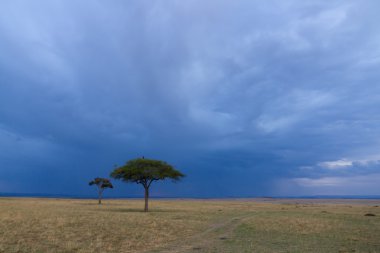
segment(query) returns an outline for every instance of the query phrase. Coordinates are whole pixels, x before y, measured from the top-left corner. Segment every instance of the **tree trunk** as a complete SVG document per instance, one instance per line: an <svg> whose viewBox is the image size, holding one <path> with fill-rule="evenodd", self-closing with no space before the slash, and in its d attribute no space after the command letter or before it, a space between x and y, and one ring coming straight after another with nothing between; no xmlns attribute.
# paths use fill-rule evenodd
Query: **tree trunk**
<svg viewBox="0 0 380 253"><path fill-rule="evenodd" d="M100 189L98 196L98 203L100 206L102 197L102 192Z"/></svg>
<svg viewBox="0 0 380 253"><path fill-rule="evenodd" d="M145 204L144 211L147 212L148 212L148 203L149 193L149 189L148 187L144 187L145 189Z"/></svg>

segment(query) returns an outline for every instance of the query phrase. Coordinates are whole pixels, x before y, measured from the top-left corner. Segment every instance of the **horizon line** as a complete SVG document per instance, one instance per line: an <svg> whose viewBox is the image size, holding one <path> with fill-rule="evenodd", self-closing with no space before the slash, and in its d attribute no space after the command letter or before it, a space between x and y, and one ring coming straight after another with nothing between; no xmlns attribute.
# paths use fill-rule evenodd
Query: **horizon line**
<svg viewBox="0 0 380 253"><path fill-rule="evenodd" d="M371 195L357 195L353 194L339 195L328 195L319 194L315 195L256 195L242 196L244 195L237 196L233 195L221 196L180 196L182 195L174 196L150 196L151 199L252 199L256 198L261 199L271 198L276 199L335 199L380 199L380 195L375 194ZM0 192L0 198L7 197L45 198L56 198L85 199L97 199L97 196L84 194L58 194L36 193L8 193ZM116 196L104 196L103 199L138 199L143 198L143 196L137 195L131 195L127 196L123 195Z"/></svg>

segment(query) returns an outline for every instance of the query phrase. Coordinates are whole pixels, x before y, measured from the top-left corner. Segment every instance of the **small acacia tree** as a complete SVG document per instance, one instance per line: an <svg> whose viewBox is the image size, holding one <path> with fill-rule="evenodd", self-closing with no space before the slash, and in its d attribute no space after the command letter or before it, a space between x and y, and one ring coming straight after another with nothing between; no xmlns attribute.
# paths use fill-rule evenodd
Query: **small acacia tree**
<svg viewBox="0 0 380 253"><path fill-rule="evenodd" d="M124 166L118 167L111 173L111 177L121 180L125 182L130 182L140 184L144 187L145 193L145 204L144 211L147 213L148 209L149 189L152 183L152 182L160 180L171 179L174 181L176 181L185 176L177 170L172 166L163 161L158 160L146 159L142 158L138 158L128 161Z"/></svg>
<svg viewBox="0 0 380 253"><path fill-rule="evenodd" d="M105 178L95 178L95 179L89 182L89 186L96 185L98 189L98 204L101 204L102 197L103 191L107 188L113 188L113 186L109 179Z"/></svg>

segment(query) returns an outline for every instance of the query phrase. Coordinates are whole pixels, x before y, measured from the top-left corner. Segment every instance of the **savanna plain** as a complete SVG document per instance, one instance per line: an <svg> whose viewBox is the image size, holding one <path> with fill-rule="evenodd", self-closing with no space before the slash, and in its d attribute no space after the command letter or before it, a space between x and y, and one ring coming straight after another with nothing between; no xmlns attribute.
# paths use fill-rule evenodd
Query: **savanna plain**
<svg viewBox="0 0 380 253"><path fill-rule="evenodd" d="M149 213L142 212L143 200L104 200L101 206L95 200L14 198L0 198L0 252L156 252L380 252L380 200L321 200L269 199L209 200L151 200Z"/></svg>

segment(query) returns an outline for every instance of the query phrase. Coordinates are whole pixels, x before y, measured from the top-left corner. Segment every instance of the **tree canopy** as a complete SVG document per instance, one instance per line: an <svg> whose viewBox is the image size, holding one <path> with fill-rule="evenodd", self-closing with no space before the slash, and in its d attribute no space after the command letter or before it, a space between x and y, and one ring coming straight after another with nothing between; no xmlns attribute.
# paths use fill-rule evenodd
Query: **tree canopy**
<svg viewBox="0 0 380 253"><path fill-rule="evenodd" d="M89 186L96 185L101 188L105 189L106 188L113 188L113 186L109 179L105 178L100 178L98 177L93 180L89 182Z"/></svg>
<svg viewBox="0 0 380 253"><path fill-rule="evenodd" d="M167 178L176 181L185 176L183 174L167 163L163 161L142 158L139 158L128 161L125 165L115 169L111 174L112 178L119 179L126 182L133 182L149 186L151 182L159 180L163 180Z"/></svg>

